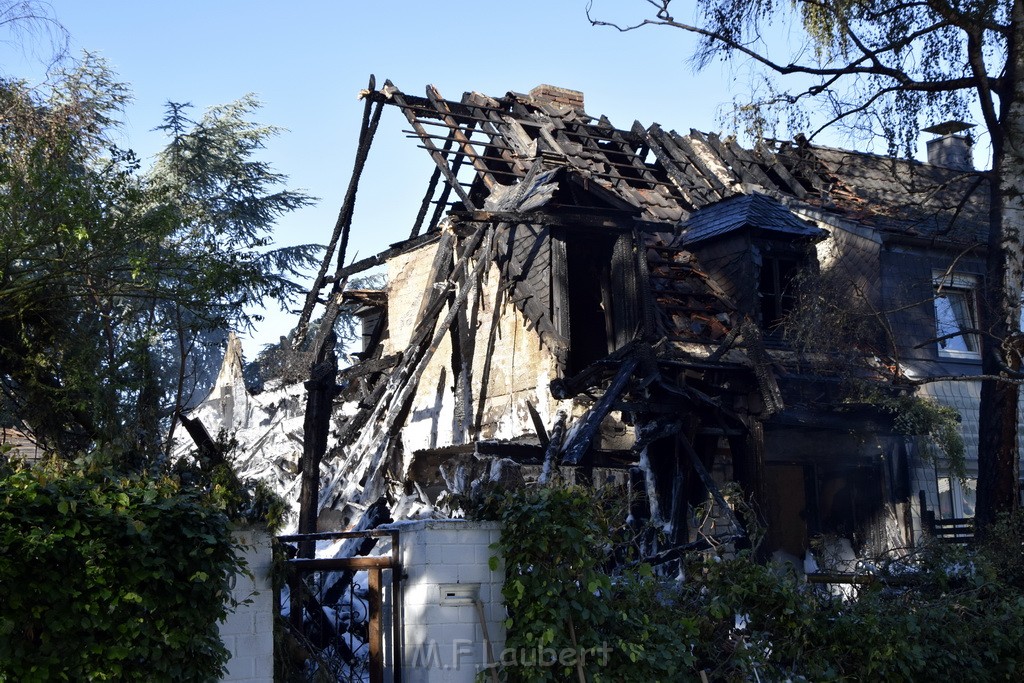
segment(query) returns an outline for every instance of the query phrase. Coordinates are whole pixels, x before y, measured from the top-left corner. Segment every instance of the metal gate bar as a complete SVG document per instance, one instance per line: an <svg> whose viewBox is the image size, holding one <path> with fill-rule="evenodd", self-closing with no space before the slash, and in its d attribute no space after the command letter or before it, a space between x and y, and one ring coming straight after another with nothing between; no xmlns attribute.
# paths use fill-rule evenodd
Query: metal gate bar
<svg viewBox="0 0 1024 683"><path fill-rule="evenodd" d="M392 602L391 608L392 626L392 671L394 683L401 683L402 648L401 637L401 570L399 552L399 532L395 530L370 530L358 532L331 532L281 536L277 538L280 543L294 545L297 549L319 540L356 539L390 537L392 545L390 554L386 556L361 556L342 558L308 558L292 557L286 560L290 590L290 622L299 632L303 632L303 615L310 612L303 597L304 584L303 577L310 574L344 571L368 571L368 619L367 640L370 683L384 683L384 660L381 612L383 603L381 589L384 570L391 570Z"/></svg>

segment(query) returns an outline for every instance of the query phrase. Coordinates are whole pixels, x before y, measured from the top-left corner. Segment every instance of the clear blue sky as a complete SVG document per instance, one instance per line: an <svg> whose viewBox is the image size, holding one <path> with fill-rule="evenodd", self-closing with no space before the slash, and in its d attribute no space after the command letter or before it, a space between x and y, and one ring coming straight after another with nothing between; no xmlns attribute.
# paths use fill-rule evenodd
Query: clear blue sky
<svg viewBox="0 0 1024 683"><path fill-rule="evenodd" d="M653 27L630 33L590 26L585 15L587 0L519 0L511 3L482 0L387 1L177 0L163 3L134 0L51 0L52 9L71 34L73 52L87 50L105 57L136 96L126 115L125 144L146 158L159 148L160 138L150 130L159 124L165 101L190 102L199 110L255 92L264 102L260 120L288 129L265 152L277 170L290 176L290 184L320 198L318 204L281 220L275 233L278 244L327 242L349 178L362 106L355 97L373 72L380 84L388 77L404 92L420 95L427 84L435 84L446 98L456 99L469 89L499 96L510 90L525 92L542 82L585 91L587 113L607 115L615 126L629 128L634 119L678 130L719 130L716 109L733 98L729 87L745 88L746 78L716 64L697 77L687 62L694 40L678 31ZM428 156L400 131L408 125L399 111L386 108L359 191L349 256L373 254L407 235L433 165ZM276 314L277 305L268 301L268 318L246 347L247 357L291 328L295 316ZM651 7L643 0L594 0L594 15L624 21L640 18ZM9 75L38 79L42 67L9 45L0 45L0 68Z"/></svg>

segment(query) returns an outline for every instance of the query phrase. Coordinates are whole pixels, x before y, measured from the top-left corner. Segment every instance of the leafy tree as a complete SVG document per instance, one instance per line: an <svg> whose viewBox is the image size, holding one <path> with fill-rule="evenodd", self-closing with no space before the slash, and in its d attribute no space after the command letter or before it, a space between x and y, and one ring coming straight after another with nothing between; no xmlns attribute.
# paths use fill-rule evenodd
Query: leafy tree
<svg viewBox="0 0 1024 683"><path fill-rule="evenodd" d="M814 133L835 125L858 134L882 134L891 153L910 153L923 120L933 123L964 116L972 108L978 108L992 148L992 168L987 172L991 225L980 315L983 382L981 390L977 522L991 524L997 513L1018 507L1017 409L1024 337L1019 329L1024 265L1024 2L1005 0L903 2L899 0L794 0L786 4L769 0L704 0L695 5L693 24L672 15L671 0L646 0L654 15L628 27L592 18L593 24L614 25L624 31L652 24L680 29L699 37L694 62L699 69L716 59L737 59L761 68L769 81L739 112L755 135L783 116L795 127L810 126ZM804 40L776 41L780 25L801 28Z"/></svg>
<svg viewBox="0 0 1024 683"><path fill-rule="evenodd" d="M210 110L197 120L188 119L188 105L170 104L162 127L170 142L150 169L143 171L132 152L118 148L113 138L128 93L101 60L89 55L42 93L17 80L0 80L0 381L7 418L27 428L47 445L68 454L100 443L119 447L123 453L157 453L174 415L196 397L225 327L246 328L257 318L244 307L271 299L284 300L298 288L289 280L315 256L316 246L270 249L270 227L276 218L311 201L305 194L280 188L285 179L257 157L265 141L278 131L249 120L259 103L251 97Z"/></svg>
<svg viewBox="0 0 1024 683"><path fill-rule="evenodd" d="M69 32L55 16L49 3L44 1L30 0L0 0L0 31L9 37L6 41L0 40L0 44L6 43L16 45L25 53L42 59L49 64L54 64L66 57L69 41Z"/></svg>

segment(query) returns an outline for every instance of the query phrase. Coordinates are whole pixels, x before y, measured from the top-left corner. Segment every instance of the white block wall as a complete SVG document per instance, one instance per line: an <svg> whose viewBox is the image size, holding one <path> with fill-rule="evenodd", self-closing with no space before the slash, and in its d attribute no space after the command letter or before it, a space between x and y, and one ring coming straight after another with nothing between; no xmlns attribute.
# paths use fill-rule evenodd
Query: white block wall
<svg viewBox="0 0 1024 683"><path fill-rule="evenodd" d="M271 577L272 555L270 535L262 530L247 529L235 532L235 540L245 546L245 558L252 576L237 574L232 596L236 602L250 604L239 604L220 626L221 637L231 656L227 665L228 673L222 680L228 682L273 683L273 637L274 609Z"/></svg>
<svg viewBox="0 0 1024 683"><path fill-rule="evenodd" d="M403 611L401 618L404 645L402 679L406 683L446 682L473 683L482 667L500 656L505 640L504 620L505 614L501 592L504 576L503 565L491 572L488 559L496 552L488 546L500 540L500 525L494 522L471 522L464 520L423 520L399 523L389 526L399 530L400 553L403 571ZM442 588L477 594L481 603L489 642L485 642L484 629L477 606L464 600L446 600Z"/></svg>

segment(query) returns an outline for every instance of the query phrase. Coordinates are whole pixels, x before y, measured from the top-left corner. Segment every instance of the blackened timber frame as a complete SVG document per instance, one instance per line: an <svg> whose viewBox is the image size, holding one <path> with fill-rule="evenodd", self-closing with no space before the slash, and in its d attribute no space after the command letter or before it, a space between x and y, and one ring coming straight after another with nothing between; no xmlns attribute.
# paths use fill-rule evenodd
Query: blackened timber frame
<svg viewBox="0 0 1024 683"><path fill-rule="evenodd" d="M643 285L646 273L643 240L640 234L632 231L580 230L564 226L551 229L551 318L559 335L570 344L565 373L574 374L637 339L650 336L653 323L653 305Z"/></svg>

